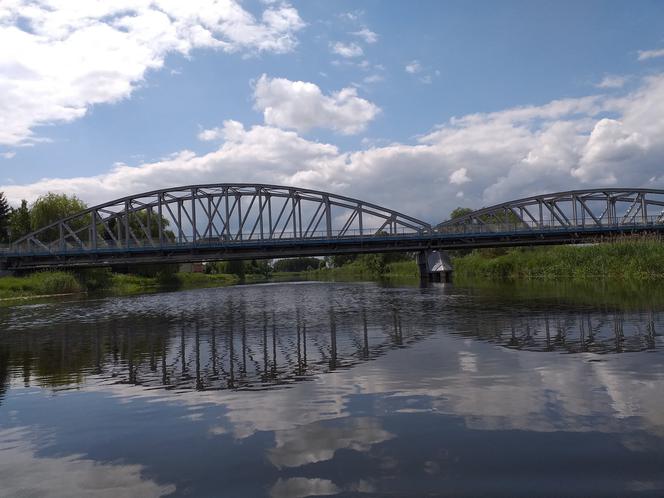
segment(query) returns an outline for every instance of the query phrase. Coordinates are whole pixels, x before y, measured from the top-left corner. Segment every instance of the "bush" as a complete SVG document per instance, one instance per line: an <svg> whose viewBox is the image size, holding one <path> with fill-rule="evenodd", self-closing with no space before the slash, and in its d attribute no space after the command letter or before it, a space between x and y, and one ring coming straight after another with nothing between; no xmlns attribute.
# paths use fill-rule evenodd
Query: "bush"
<svg viewBox="0 0 664 498"><path fill-rule="evenodd" d="M33 274L29 277L35 284L34 289L40 294L57 294L78 292L82 291L82 287L73 275L69 273L56 271L52 272L46 271Z"/></svg>

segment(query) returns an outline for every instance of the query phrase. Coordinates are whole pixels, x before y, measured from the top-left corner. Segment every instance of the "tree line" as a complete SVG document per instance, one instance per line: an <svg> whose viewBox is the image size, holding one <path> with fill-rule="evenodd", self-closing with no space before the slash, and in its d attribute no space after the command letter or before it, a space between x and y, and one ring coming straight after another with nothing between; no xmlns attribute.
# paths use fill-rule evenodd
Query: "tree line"
<svg viewBox="0 0 664 498"><path fill-rule="evenodd" d="M86 204L75 196L68 196L64 194L49 193L39 197L36 201L29 205L26 200L22 200L20 206L15 208L10 207L4 193L0 191L0 243L8 243L16 240L42 227L55 222L60 219L77 213L87 208Z"/></svg>

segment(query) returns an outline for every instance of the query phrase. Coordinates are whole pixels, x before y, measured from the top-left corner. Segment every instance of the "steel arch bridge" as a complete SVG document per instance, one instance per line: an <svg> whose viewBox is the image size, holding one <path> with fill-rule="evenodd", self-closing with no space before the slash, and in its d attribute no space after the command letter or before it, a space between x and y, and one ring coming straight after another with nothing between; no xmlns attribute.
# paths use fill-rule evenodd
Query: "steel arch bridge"
<svg viewBox="0 0 664 498"><path fill-rule="evenodd" d="M602 237L643 232L664 233L664 190L612 188L568 191L529 197L484 208L434 226L416 218L369 202L315 190L263 184L206 184L163 189L130 196L95 206L46 226L17 240L0 253L0 267L11 270L42 268L101 266L130 264L264 258L400 251L420 252L463 248L573 243Z"/></svg>

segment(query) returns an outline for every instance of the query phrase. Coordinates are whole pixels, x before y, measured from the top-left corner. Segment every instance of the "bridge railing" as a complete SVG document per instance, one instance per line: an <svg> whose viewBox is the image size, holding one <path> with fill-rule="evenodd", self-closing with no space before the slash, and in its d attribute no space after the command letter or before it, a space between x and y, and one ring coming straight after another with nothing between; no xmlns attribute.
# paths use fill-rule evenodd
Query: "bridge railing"
<svg viewBox="0 0 664 498"><path fill-rule="evenodd" d="M300 232L285 232L278 237L268 238L261 238L249 233L233 234L231 236L201 237L194 238L192 234L183 234L181 238L159 240L151 239L142 239L116 242L112 240L98 239L96 246L87 241L82 241L83 245L59 242L45 247L35 246L28 247L4 244L0 246L0 254L7 256L27 256L58 255L136 251L192 249L199 248L222 248L229 247L270 245L274 246L299 244L303 245L314 244L328 241L333 242L401 239L422 237L422 234L405 227L398 227L390 233L377 229L370 228L309 232L304 238Z"/></svg>
<svg viewBox="0 0 664 498"><path fill-rule="evenodd" d="M563 224L556 220L548 220L542 223L536 222L526 222L486 223L476 222L472 223L446 224L439 225L434 232L443 235L474 235L502 233L507 234L513 234L533 232L554 232L558 231L579 232L628 231L632 229L644 230L650 227L660 229L664 226L664 217L660 215L626 222L621 220L602 220L598 223L593 220L572 220L570 224Z"/></svg>
<svg viewBox="0 0 664 498"><path fill-rule="evenodd" d="M404 227L390 233L375 229L347 229L343 231L320 231L308 233L305 239L300 232L286 232L277 238L260 238L247 233L216 237L195 238L190 234L185 234L180 238L159 241L144 239L117 242L110 240L98 239L96 246L88 241L82 241L82 245L64 244L60 243L42 247L34 245L29 247L6 244L0 245L0 256L19 256L70 255L96 253L163 251L204 248L215 248L275 246L304 245L328 242L393 240L415 239L413 240L451 239L457 237L488 236L494 235L517 236L527 233L549 233L553 232L580 233L614 233L634 230L645 231L649 230L664 231L664 217L654 216L644 220L633 221L628 223L620 221L569 225L556 222L542 223L470 223L455 225L442 225L431 231L415 232Z"/></svg>

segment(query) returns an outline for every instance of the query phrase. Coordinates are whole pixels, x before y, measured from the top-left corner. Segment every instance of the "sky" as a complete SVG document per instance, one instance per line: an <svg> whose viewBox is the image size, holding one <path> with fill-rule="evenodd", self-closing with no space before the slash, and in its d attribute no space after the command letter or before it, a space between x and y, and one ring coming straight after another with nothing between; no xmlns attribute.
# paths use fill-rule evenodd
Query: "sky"
<svg viewBox="0 0 664 498"><path fill-rule="evenodd" d="M437 224L457 206L477 208L534 194L604 186L664 188L664 1L394 1L160 0L2 0L0 12L0 188L13 206L50 191L75 195L91 205L158 188L203 183L256 182L318 189L366 200Z"/></svg>

